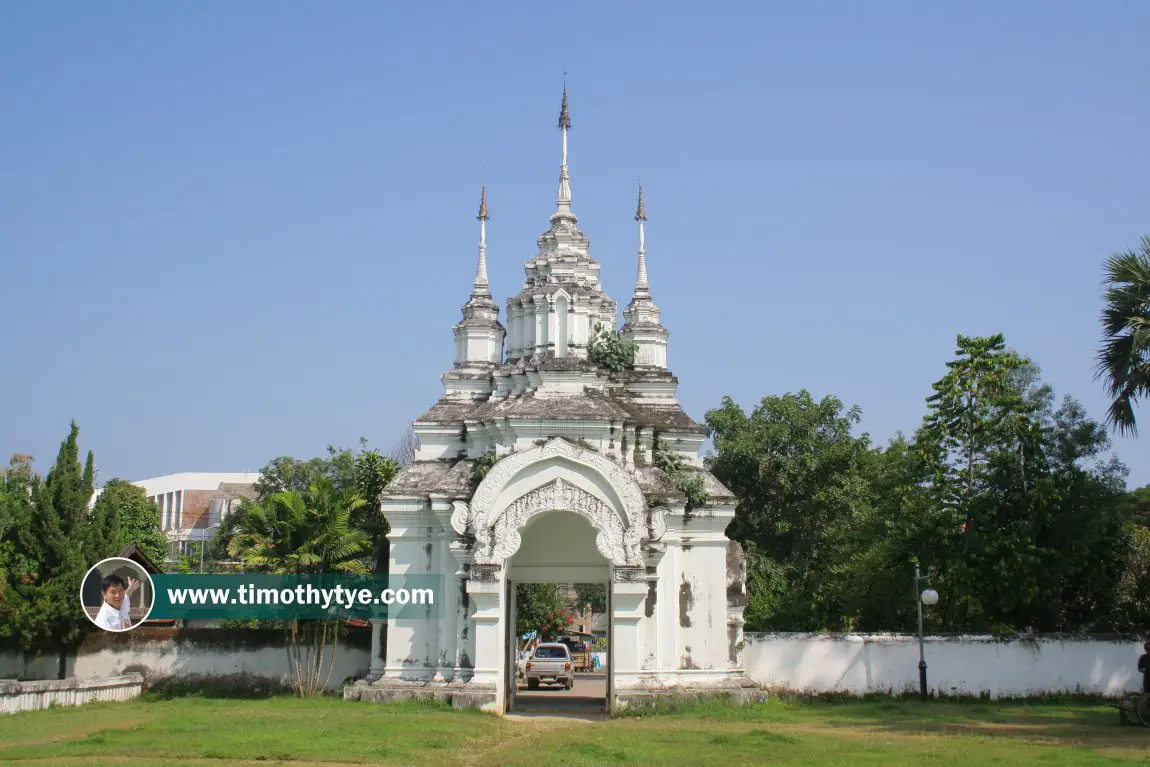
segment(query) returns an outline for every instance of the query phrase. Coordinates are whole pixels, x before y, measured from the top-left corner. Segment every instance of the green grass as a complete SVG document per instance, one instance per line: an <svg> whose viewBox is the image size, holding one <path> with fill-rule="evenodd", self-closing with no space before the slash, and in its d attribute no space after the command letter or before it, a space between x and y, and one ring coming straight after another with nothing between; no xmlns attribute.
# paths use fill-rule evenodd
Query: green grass
<svg viewBox="0 0 1150 767"><path fill-rule="evenodd" d="M1105 704L879 701L773 701L742 708L718 702L681 706L663 712L594 723L543 719L514 721L474 712L458 712L437 704L374 705L328 698L306 701L286 697L244 700L197 697L94 704L0 717L0 762L4 764L69 765L264 765L282 763L321 765L374 764L419 765L692 765L790 764L911 765L1103 765L1150 761L1150 728L1117 726L1117 712Z"/></svg>

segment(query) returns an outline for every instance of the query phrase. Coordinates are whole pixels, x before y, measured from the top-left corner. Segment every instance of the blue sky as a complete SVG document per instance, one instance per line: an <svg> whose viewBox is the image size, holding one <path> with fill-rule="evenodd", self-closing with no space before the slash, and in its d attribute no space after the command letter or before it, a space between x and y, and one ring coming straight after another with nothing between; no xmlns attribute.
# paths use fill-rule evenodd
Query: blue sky
<svg viewBox="0 0 1150 767"><path fill-rule="evenodd" d="M1105 415L1105 392L1093 378L1104 258L1150 234L1145 74L1150 2L911 3L317 3L7 3L0 6L0 67L6 74L0 153L0 319L7 334L0 386L0 452L32 452L46 471L72 418L80 424L83 449L95 449L101 476L137 479L181 471L254 471L275 455L310 456L365 436L384 449L438 396L453 353L451 331L474 275L479 185L486 178L492 215L488 230L491 281L500 306L522 285L522 267L554 207L559 158L556 122L564 66L572 98L570 167L574 204L610 295L625 305L635 278L635 181L641 172L648 202L647 246L652 289L670 332L670 360L686 410L699 419L727 393L749 410L762 396L806 389L863 408L863 428L880 442L920 424L931 383L943 375L957 336L1005 332L1009 345L1034 358L1058 393L1078 396L1096 418ZM1116 440L1134 486L1150 482L1150 440Z"/></svg>

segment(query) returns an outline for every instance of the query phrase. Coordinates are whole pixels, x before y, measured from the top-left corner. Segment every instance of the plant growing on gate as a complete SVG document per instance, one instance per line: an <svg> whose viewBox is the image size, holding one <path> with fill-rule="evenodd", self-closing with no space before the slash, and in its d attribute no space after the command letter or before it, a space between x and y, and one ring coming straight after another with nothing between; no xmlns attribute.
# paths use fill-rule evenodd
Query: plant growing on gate
<svg viewBox="0 0 1150 767"><path fill-rule="evenodd" d="M686 498L685 513L689 514L693 510L706 504L708 498L704 478L699 472L691 472L684 467L682 457L670 451L662 440L655 434L653 448L653 458L655 466L663 472L671 482ZM652 505L649 499L648 505Z"/></svg>
<svg viewBox="0 0 1150 767"><path fill-rule="evenodd" d="M590 360L615 372L620 372L634 366L637 347L632 341L621 339L617 331L613 328L608 328L601 323L597 323L594 330L594 334L588 354Z"/></svg>
<svg viewBox="0 0 1150 767"><path fill-rule="evenodd" d="M476 458L472 466L471 477L471 482L473 487L478 487L493 466L500 460L494 451L489 451Z"/></svg>

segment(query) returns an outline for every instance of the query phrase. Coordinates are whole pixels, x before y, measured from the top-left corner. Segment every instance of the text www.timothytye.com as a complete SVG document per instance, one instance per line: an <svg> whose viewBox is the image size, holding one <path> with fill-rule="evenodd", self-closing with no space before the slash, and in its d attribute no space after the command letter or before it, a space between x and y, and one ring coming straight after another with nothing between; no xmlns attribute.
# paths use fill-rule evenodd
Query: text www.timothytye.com
<svg viewBox="0 0 1150 767"><path fill-rule="evenodd" d="M367 589L349 589L340 585L330 588L317 588L309 583L289 588L262 588L247 584L236 588L193 588L187 589L167 588L170 604L177 605L229 606L262 605L293 605L326 609L334 605L349 610L359 607L378 605L434 605L434 593L433 589L388 589L378 592Z"/></svg>

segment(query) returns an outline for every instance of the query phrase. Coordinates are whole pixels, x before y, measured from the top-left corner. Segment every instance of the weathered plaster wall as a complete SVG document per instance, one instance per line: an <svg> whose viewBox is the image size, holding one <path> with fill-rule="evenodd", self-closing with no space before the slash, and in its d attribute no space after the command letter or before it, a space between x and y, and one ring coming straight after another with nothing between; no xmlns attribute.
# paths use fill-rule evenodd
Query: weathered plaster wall
<svg viewBox="0 0 1150 767"><path fill-rule="evenodd" d="M1080 693L1112 695L1140 688L1141 679L1135 667L1142 647L1138 637L1065 637L1003 638L986 636L961 636L953 637L928 637L923 641L930 693L943 696L988 695L993 698L1056 693ZM745 637L744 663L749 677L765 686L803 692L918 694L918 645L916 636L835 634L749 633Z"/></svg>
<svg viewBox="0 0 1150 767"><path fill-rule="evenodd" d="M175 629L140 628L121 635L99 633L89 635L78 651L68 658L66 672L68 676L88 680L121 676L128 673L142 673L150 685L173 682L277 686L290 681L290 667L284 645L284 633L277 630ZM336 691L350 677L358 678L366 674L369 665L370 635L368 631L358 631L340 642L328 688ZM56 657L26 657L12 651L0 651L0 678L56 679Z"/></svg>

